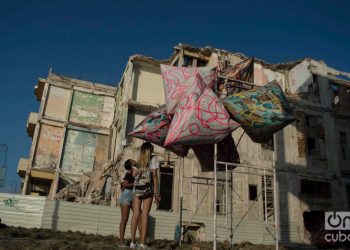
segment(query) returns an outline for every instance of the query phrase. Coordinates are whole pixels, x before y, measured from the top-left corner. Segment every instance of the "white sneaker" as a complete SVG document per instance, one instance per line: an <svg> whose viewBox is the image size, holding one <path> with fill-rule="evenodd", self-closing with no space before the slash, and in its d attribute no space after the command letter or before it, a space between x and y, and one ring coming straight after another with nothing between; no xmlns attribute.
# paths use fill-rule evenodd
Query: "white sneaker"
<svg viewBox="0 0 350 250"><path fill-rule="evenodd" d="M146 249L147 250L152 249L146 245L145 245L141 243L137 245L137 249Z"/></svg>
<svg viewBox="0 0 350 250"><path fill-rule="evenodd" d="M138 248L138 244L136 241L135 243L131 242L130 245L130 249L137 249Z"/></svg>

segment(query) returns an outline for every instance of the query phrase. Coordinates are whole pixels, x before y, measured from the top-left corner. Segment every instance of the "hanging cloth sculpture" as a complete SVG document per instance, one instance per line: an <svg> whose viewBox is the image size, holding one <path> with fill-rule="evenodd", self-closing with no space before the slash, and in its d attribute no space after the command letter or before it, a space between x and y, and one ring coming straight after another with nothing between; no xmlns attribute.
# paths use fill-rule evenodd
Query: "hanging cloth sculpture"
<svg viewBox="0 0 350 250"><path fill-rule="evenodd" d="M229 66L220 74L225 77L226 77L240 80L253 83L254 81L254 57L245 60L233 66Z"/></svg>
<svg viewBox="0 0 350 250"><path fill-rule="evenodd" d="M198 73L188 86L177 108L170 126L168 134L165 143L166 146L175 145L191 145L213 143L220 141L240 125L232 120L220 100L212 90L206 86L206 85Z"/></svg>
<svg viewBox="0 0 350 250"><path fill-rule="evenodd" d="M261 143L269 141L274 133L296 120L292 113L292 109L284 95L282 90L277 82L273 81L262 87L256 88L252 90L244 91L232 95L222 100L226 109L228 110L234 120L241 124L245 131L254 142Z"/></svg>
<svg viewBox="0 0 350 250"><path fill-rule="evenodd" d="M233 66L229 66L221 72L221 76L249 82L254 83L254 58L249 58ZM234 163L240 163L240 159L232 134L229 134L221 141L217 143L217 159L218 161ZM214 144L203 144L201 145L194 145L192 148L195 154L201 165L202 171L212 171L214 162ZM217 83L218 96L221 98L225 98L229 94L233 94L234 91L241 90L236 88L235 88L226 80L222 78L218 78Z"/></svg>
<svg viewBox="0 0 350 250"><path fill-rule="evenodd" d="M207 87L213 87L217 76L216 72L216 68L204 67L196 67L192 68L171 66L161 64L160 66L162 74L166 102L166 106L168 114L174 114L176 110L178 104L182 98L188 86L193 80L198 73Z"/></svg>
<svg viewBox="0 0 350 250"><path fill-rule="evenodd" d="M218 160L228 162L239 163L239 157L231 132L241 125L253 141L260 143L268 141L273 134L295 120L290 106L277 82L272 82L262 87L233 94L223 99L219 99L212 89L215 83L216 77L215 68L187 68L161 65L166 101L166 108L153 112L144 119L129 135L152 142L168 149L181 156L185 156L191 145L202 166L212 166L214 158L213 151L213 144L218 142ZM253 81L253 57L223 72L223 76L234 77L238 80Z"/></svg>
<svg viewBox="0 0 350 250"><path fill-rule="evenodd" d="M147 116L144 120L139 123L133 131L128 134L129 135L151 142L168 149L182 157L187 155L188 151L188 147L179 145L170 146L168 147L164 146L164 143L169 130L169 128L172 118L172 116L168 114L165 108L163 108L153 112Z"/></svg>
<svg viewBox="0 0 350 250"><path fill-rule="evenodd" d="M221 76L225 77L226 78L234 79L244 81L252 83L254 82L254 59L253 57L245 60L233 66L229 66L221 72ZM221 99L231 95L234 93L239 91L241 89L234 88L232 84L226 80L222 78L217 80L217 87L218 95Z"/></svg>

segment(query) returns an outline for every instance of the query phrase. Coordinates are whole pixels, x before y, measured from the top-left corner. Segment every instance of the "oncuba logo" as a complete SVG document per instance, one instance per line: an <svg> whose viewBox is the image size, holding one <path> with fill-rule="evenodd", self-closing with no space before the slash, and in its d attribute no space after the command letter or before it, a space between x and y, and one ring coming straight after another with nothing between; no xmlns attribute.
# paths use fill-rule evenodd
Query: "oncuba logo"
<svg viewBox="0 0 350 250"><path fill-rule="evenodd" d="M324 239L328 242L346 242L346 241L350 242L350 233L347 233L343 231L350 230L350 212L325 212L325 230L332 230L332 232L330 232L324 235Z"/></svg>
<svg viewBox="0 0 350 250"><path fill-rule="evenodd" d="M338 212L332 211L334 212L325 212L325 230L350 230L350 212Z"/></svg>

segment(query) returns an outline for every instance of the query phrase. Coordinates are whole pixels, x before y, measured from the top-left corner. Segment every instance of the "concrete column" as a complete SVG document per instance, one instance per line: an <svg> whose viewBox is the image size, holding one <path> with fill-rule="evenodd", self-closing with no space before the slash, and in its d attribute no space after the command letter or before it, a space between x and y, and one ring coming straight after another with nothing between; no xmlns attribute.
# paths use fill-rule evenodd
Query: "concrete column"
<svg viewBox="0 0 350 250"><path fill-rule="evenodd" d="M26 172L23 185L22 192L21 194L24 195L26 195L28 185L29 181L30 173L31 172L27 171Z"/></svg>

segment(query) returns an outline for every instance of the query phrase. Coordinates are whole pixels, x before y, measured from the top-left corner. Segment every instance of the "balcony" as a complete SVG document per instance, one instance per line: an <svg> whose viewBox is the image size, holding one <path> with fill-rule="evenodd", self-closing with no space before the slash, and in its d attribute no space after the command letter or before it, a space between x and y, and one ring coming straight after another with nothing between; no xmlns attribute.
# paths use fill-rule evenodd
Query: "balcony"
<svg viewBox="0 0 350 250"><path fill-rule="evenodd" d="M31 112L29 115L27 122L27 132L28 136L32 137L33 138L34 133L36 125L37 125L38 119L38 113Z"/></svg>
<svg viewBox="0 0 350 250"><path fill-rule="evenodd" d="M37 98L37 101L41 101L43 93L46 80L46 79L39 78L38 83L35 87L34 89L34 93Z"/></svg>
<svg viewBox="0 0 350 250"><path fill-rule="evenodd" d="M18 163L17 170L17 174L22 178L26 177L25 176L25 175L27 168L28 163L28 159L24 158L20 158L19 162Z"/></svg>

